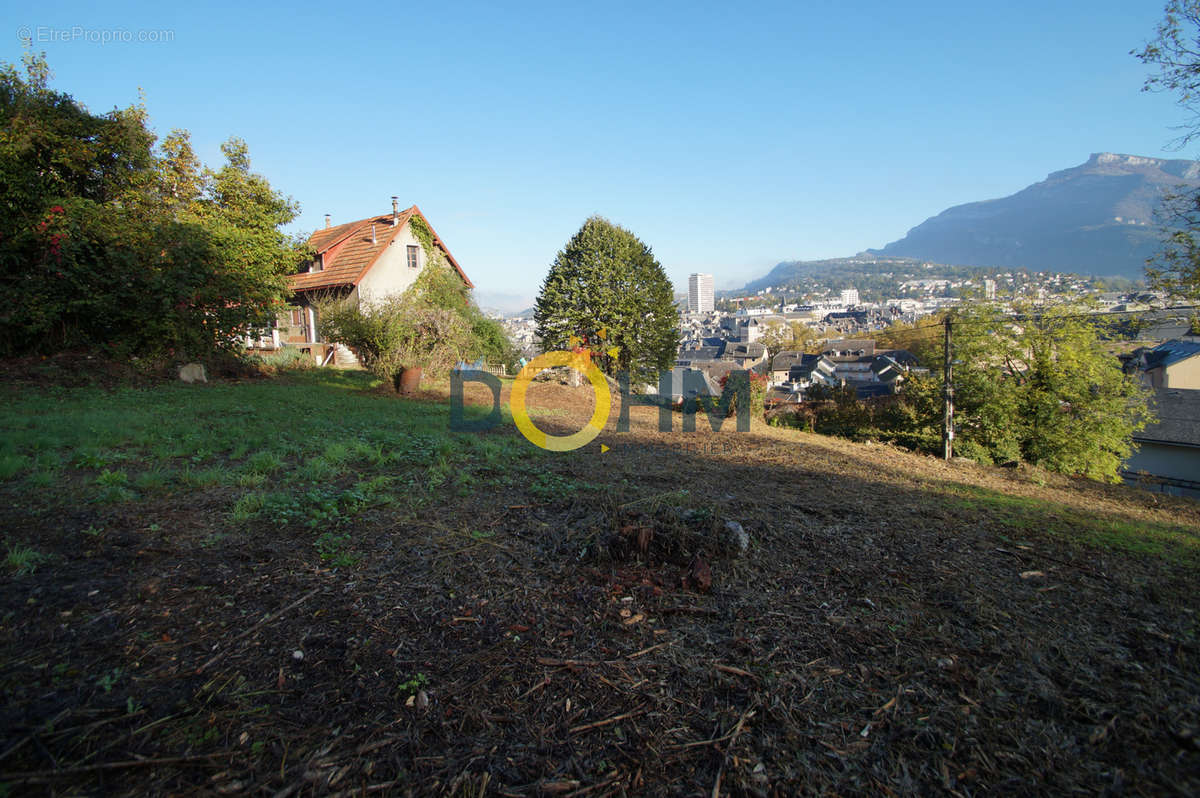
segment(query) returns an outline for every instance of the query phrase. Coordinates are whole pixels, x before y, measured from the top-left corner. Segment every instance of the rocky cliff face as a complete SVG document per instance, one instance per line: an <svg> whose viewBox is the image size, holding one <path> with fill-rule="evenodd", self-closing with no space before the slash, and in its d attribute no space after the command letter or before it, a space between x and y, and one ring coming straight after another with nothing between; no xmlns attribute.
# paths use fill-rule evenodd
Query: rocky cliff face
<svg viewBox="0 0 1200 798"><path fill-rule="evenodd" d="M951 264L1018 267L1139 278L1146 259L1158 250L1161 234L1154 212L1168 191L1200 187L1200 163L1188 160L1172 160L1111 153L1096 153L1082 165L1050 174L1046 179L1008 197L955 206L911 229L904 239L886 245L878 254L913 257Z"/></svg>

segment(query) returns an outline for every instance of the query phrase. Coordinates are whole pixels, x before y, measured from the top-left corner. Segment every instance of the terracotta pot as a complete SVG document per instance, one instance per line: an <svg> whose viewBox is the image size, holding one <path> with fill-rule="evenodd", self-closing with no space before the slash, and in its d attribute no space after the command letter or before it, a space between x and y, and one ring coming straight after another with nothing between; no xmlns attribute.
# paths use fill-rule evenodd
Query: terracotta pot
<svg viewBox="0 0 1200 798"><path fill-rule="evenodd" d="M406 395L412 394L419 390L421 378L423 373L423 367L409 367L404 369L400 377L399 388L400 393Z"/></svg>

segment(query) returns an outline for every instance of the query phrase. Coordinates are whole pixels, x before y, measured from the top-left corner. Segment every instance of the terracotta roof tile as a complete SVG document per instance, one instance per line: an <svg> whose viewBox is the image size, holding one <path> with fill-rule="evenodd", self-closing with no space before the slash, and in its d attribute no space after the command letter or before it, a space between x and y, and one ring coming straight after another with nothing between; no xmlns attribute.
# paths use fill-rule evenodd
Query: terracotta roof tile
<svg viewBox="0 0 1200 798"><path fill-rule="evenodd" d="M318 230L310 236L309 243L317 252L323 251L339 240L347 236L364 222L360 220Z"/></svg>
<svg viewBox="0 0 1200 798"><path fill-rule="evenodd" d="M420 215L430 230L435 244L443 253L469 288L474 286L416 205L400 213L398 224L392 227L392 214L386 214L319 230L310 237L309 244L322 257L324 268L320 271L294 274L289 277L289 287L294 291L308 291L357 285L392 240L403 231L414 214ZM372 240L372 225L374 225L374 244Z"/></svg>

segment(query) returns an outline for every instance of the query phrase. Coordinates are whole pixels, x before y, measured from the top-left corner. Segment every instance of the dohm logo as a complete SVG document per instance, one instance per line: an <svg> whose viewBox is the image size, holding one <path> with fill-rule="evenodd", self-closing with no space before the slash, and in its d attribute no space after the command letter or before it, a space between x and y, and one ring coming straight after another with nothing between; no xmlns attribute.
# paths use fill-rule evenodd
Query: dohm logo
<svg viewBox="0 0 1200 798"><path fill-rule="evenodd" d="M604 430L611 412L612 394L608 379L585 351L554 350L538 356L528 363L515 378L510 395L510 408L514 423L525 438L542 449L558 452L572 451L590 443ZM714 433L719 431L732 408L736 409L736 431L744 432L750 429L750 380L748 371L739 370L731 372L719 397L712 396L704 376L695 371L668 372L659 373L658 394L636 394L631 391L629 372L619 372L616 381L622 402L615 432L629 432L630 407L640 405L657 407L659 411L658 431L671 432L673 428L673 408L680 405L683 412L682 431L695 431L695 413L704 410ZM595 409L587 424L577 432L565 435L552 435L537 427L530 416L527 404L528 389L536 376L547 369L566 366L586 376L595 397ZM450 429L456 431L481 432L502 424L501 395L502 383L497 376L481 370L456 370L451 373L450 412ZM469 382L481 383L489 387L492 395L492 409L484 419L466 420L464 408L464 385Z"/></svg>

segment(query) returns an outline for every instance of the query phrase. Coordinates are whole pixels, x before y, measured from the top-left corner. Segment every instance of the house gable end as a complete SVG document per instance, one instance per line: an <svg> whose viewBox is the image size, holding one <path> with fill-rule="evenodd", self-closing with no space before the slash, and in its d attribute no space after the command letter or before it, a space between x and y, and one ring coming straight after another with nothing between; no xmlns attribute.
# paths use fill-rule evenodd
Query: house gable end
<svg viewBox="0 0 1200 798"><path fill-rule="evenodd" d="M383 215L317 231L309 238L309 245L315 249L323 262L323 270L290 275L288 287L297 292L359 286L392 248L397 237L412 238L405 244L422 246L412 230L410 222L414 214L419 215L430 232L432 242L456 271L467 287L473 288L473 284L415 204L397 217ZM412 280L376 278L368 281L395 285L401 291ZM388 256L389 268L392 256Z"/></svg>

